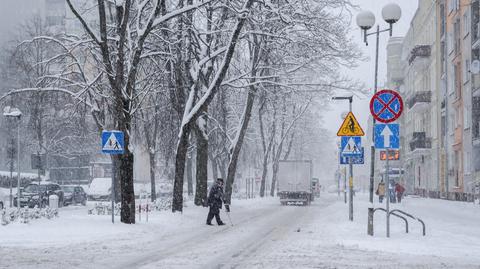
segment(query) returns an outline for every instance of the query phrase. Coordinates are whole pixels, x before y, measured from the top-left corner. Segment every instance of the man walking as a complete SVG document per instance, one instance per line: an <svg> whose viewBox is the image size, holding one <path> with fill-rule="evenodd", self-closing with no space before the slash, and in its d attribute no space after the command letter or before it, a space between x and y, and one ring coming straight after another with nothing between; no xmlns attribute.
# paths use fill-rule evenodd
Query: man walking
<svg viewBox="0 0 480 269"><path fill-rule="evenodd" d="M382 203L383 201L383 199L385 195L385 184L383 180L383 178L379 184L378 184L377 188L376 193L379 197L379 202Z"/></svg>
<svg viewBox="0 0 480 269"><path fill-rule="evenodd" d="M395 185L395 191L397 195L397 200L400 204L405 190L405 189L401 184L397 183Z"/></svg>
<svg viewBox="0 0 480 269"><path fill-rule="evenodd" d="M223 188L223 180L222 178L218 178L215 184L211 187L208 198L209 212L207 218L206 224L208 225L212 225L211 220L212 222L212 220L214 216L218 225L224 225L226 224L221 221L219 213L222 206L223 201L224 197Z"/></svg>

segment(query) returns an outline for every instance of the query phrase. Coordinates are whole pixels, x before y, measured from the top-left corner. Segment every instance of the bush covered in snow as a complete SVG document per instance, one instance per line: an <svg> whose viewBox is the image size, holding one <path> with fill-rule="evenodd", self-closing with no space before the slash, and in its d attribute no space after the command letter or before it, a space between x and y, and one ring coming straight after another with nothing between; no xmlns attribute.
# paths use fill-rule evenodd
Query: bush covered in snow
<svg viewBox="0 0 480 269"><path fill-rule="evenodd" d="M30 208L24 207L26 208L14 209L4 209L0 210L1 220L1 225L5 225L9 224L13 222L28 223L32 220L42 218L51 219L59 216L58 214L58 210L47 207L45 208L37 208L39 207Z"/></svg>

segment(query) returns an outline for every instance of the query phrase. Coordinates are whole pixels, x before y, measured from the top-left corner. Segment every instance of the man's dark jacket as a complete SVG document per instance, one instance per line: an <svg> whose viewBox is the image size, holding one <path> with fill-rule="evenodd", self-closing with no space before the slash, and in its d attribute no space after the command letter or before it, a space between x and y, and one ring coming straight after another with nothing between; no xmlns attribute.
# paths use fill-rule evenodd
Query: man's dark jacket
<svg viewBox="0 0 480 269"><path fill-rule="evenodd" d="M224 196L223 189L220 185L216 184L215 184L211 187L210 192L208 198L208 204L212 209L216 209L217 210L222 208L223 198Z"/></svg>

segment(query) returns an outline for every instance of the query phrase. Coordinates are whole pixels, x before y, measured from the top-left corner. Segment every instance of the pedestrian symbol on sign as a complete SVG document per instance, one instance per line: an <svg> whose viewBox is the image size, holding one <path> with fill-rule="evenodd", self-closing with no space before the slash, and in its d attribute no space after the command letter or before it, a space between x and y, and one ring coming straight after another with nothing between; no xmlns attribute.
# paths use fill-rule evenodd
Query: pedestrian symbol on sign
<svg viewBox="0 0 480 269"><path fill-rule="evenodd" d="M123 132L115 131L106 131L102 132L102 151L103 153L112 154L123 154L124 152L124 136Z"/></svg>

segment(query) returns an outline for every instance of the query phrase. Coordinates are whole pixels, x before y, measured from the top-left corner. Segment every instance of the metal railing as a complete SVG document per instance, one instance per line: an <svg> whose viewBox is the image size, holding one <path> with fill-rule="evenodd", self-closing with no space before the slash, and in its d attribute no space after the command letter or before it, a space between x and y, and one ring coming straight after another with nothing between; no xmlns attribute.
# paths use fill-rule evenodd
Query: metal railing
<svg viewBox="0 0 480 269"><path fill-rule="evenodd" d="M420 91L415 93L407 100L409 109L411 109L415 104L420 103L430 103L431 101L431 91Z"/></svg>
<svg viewBox="0 0 480 269"><path fill-rule="evenodd" d="M405 232L409 234L409 225L408 221L406 217L416 220L422 224L422 235L426 237L426 226L423 220L412 215L408 213L398 209L390 210L392 211L387 212L387 210L383 208L376 208L372 210L372 208L369 208L369 217L368 234L372 236L374 235L373 222L374 217L374 213L378 210L382 211L386 213L387 213L387 219L389 219L391 214L392 215L401 219L404 220L405 226ZM387 225L387 237L389 237L389 225Z"/></svg>

